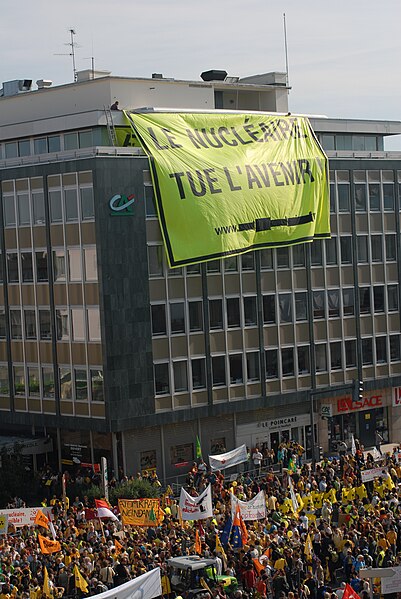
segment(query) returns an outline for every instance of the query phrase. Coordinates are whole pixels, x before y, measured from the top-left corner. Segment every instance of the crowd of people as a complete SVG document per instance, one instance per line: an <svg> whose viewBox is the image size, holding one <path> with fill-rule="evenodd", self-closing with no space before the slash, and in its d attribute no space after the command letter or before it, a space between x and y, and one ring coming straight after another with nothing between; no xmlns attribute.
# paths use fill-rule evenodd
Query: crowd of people
<svg viewBox="0 0 401 599"><path fill-rule="evenodd" d="M80 597L94 595L115 587L157 567L161 567L163 598L176 598L167 562L169 558L197 553L204 557L215 557L217 573L236 577L240 586L232 592L234 599L253 597L260 599L342 599L345 582L363 599L367 599L371 590L368 581L361 578L360 570L370 566L383 568L401 565L401 447L377 460L356 443L356 451L340 458L325 459L314 467L288 457L298 453L294 444L286 456L286 466L279 475L269 466L255 465L251 472L225 478L223 471L211 472L203 461L193 465L186 482L186 491L195 497L211 483L212 489L214 517L196 522L182 522L178 501L169 490L161 489L161 499L164 515L160 525L145 528L122 526L121 521L89 519L92 506L87 498L75 497L66 505L59 496L51 500L55 535L61 545L61 550L51 554L42 554L38 540L38 532L50 537L50 533L35 526L12 529L0 538L0 599L42 599L45 569L47 570L52 597ZM246 522L241 544L230 542L221 548L219 538L231 513L231 494L246 502L261 491L265 492L267 510L265 519ZM230 593L223 585L210 582L202 592L206 599L226 599ZM383 469L383 475L363 484L360 472L378 466ZM77 586L74 575L75 565L88 585L88 594ZM380 593L379 581L375 582L374 593ZM24 499L14 498L21 506ZM161 485L153 474L153 483Z"/></svg>

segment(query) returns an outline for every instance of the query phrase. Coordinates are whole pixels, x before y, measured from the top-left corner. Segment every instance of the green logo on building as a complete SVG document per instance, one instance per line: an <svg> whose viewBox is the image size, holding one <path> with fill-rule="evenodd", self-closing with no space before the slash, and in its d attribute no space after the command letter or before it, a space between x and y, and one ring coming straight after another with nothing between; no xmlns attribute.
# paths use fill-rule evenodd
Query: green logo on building
<svg viewBox="0 0 401 599"><path fill-rule="evenodd" d="M127 196L123 194L116 194L111 198L109 202L109 206L111 211L111 215L115 216L119 216L132 215L133 211L132 205L135 200L134 195Z"/></svg>

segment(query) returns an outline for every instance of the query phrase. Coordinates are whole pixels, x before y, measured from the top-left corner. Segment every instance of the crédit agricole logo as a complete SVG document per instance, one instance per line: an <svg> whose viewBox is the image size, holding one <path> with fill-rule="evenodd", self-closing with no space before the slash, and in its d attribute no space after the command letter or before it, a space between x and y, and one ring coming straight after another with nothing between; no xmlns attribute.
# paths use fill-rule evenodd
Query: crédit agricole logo
<svg viewBox="0 0 401 599"><path fill-rule="evenodd" d="M115 194L109 201L110 214L113 216L124 216L133 214L133 208L132 206L135 201L134 195L127 196L123 194Z"/></svg>

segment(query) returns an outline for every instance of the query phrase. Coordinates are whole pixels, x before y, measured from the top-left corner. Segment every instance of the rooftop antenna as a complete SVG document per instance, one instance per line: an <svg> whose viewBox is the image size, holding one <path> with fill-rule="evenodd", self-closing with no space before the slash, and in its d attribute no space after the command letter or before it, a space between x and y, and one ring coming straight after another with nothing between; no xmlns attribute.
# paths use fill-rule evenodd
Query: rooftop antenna
<svg viewBox="0 0 401 599"><path fill-rule="evenodd" d="M75 42L74 36L76 35L76 31L72 28L69 29L70 37L70 42L68 42L64 45L70 46L71 50L72 51L66 54L62 53L60 54L58 53L54 55L65 56L71 56L72 58L73 74L73 79L75 83L77 80L77 74L75 56L75 49L80 46Z"/></svg>
<svg viewBox="0 0 401 599"><path fill-rule="evenodd" d="M288 58L288 54L287 37L286 16L285 12L284 14L283 12L283 17L284 37L285 55L285 59L286 79L286 85L288 88L289 84L289 77Z"/></svg>
<svg viewBox="0 0 401 599"><path fill-rule="evenodd" d="M91 69L92 79L95 79L95 57L93 56L89 57L84 57L86 61L87 60L91 60Z"/></svg>

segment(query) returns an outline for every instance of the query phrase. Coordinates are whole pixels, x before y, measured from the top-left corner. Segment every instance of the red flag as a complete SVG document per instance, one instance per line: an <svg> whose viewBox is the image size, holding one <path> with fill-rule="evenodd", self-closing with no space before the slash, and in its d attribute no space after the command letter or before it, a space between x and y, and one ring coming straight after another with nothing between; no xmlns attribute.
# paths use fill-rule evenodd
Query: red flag
<svg viewBox="0 0 401 599"><path fill-rule="evenodd" d="M243 544L247 544L248 539L248 535L246 526L242 518L242 517L239 505L237 503L236 509L235 518L234 516L233 526L237 526L240 528L241 532L241 536Z"/></svg>
<svg viewBox="0 0 401 599"><path fill-rule="evenodd" d="M344 592L343 595L343 599L360 599L359 595L355 592L351 586L347 583L345 586Z"/></svg>

